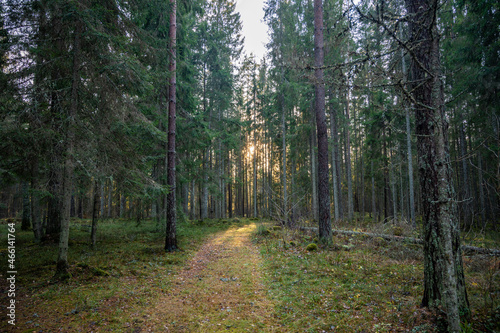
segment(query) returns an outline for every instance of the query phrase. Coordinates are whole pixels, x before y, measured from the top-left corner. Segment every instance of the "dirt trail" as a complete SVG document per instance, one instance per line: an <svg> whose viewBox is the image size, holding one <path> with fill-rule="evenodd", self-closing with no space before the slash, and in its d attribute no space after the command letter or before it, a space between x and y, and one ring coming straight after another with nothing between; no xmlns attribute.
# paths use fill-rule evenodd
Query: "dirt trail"
<svg viewBox="0 0 500 333"><path fill-rule="evenodd" d="M151 313L142 332L218 332L222 331L231 332L273 332L279 330L273 326L273 304L267 298L261 279L262 271L261 264L262 260L255 245L250 242L250 235L256 228L255 223L243 227L233 228L217 235L206 243L202 247L184 269L178 275L175 283L154 307L154 313Z"/></svg>

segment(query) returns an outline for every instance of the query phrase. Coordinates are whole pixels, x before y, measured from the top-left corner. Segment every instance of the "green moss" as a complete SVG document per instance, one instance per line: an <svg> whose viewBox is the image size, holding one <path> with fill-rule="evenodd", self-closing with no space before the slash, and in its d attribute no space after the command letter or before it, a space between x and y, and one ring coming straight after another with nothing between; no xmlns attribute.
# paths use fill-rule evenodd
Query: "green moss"
<svg viewBox="0 0 500 333"><path fill-rule="evenodd" d="M100 268L95 267L91 269L92 273L96 276L110 276L110 273Z"/></svg>
<svg viewBox="0 0 500 333"><path fill-rule="evenodd" d="M316 243L309 243L311 244L307 245L306 250L309 251L317 251L318 249L318 247Z"/></svg>

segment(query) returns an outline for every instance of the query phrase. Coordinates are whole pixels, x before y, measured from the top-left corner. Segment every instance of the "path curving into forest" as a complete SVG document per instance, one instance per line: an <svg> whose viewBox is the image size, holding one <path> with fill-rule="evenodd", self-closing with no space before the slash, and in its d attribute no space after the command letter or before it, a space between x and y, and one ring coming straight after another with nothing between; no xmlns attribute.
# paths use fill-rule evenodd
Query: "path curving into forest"
<svg viewBox="0 0 500 333"><path fill-rule="evenodd" d="M153 307L148 319L142 332L217 332L221 331L238 332L273 332L278 330L273 327L273 304L267 297L262 278L263 271L262 260L257 247L251 242L251 235L256 229L256 224L250 224L245 226L232 228L216 235L205 243L183 270L177 276L173 285L158 301Z"/></svg>

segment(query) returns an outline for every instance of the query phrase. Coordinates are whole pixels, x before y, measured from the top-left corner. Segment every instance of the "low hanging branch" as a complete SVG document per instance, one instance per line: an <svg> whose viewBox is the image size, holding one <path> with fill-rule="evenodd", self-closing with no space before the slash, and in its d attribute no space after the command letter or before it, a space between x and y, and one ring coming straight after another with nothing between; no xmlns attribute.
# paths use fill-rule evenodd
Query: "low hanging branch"
<svg viewBox="0 0 500 333"><path fill-rule="evenodd" d="M362 232L342 230L335 230L335 229L331 231L333 234L337 234L353 236L363 236L373 238L381 238L390 241L398 241L413 244L423 244L423 240L417 238L400 236ZM480 254L494 256L500 256L500 249L490 249L471 246L466 245L462 245L461 247L464 254L470 255L473 254ZM301 227L300 230L311 231L317 232L318 228L314 227Z"/></svg>

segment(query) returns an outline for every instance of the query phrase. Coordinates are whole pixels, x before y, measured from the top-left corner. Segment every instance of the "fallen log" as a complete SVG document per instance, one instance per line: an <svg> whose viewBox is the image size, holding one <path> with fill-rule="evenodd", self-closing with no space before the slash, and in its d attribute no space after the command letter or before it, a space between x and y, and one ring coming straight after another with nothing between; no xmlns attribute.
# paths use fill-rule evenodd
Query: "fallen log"
<svg viewBox="0 0 500 333"><path fill-rule="evenodd" d="M423 240L417 238L400 236L362 232L343 230L337 230L333 229L332 232L333 234L337 234L353 236L363 236L373 238L381 238L390 241L398 241L413 244L423 244ZM500 250L496 249L492 249L476 247L474 246L462 245L461 247L464 254L468 255L473 254L480 254L494 256L500 256ZM300 227L300 230L311 231L317 232L319 228L313 227Z"/></svg>

